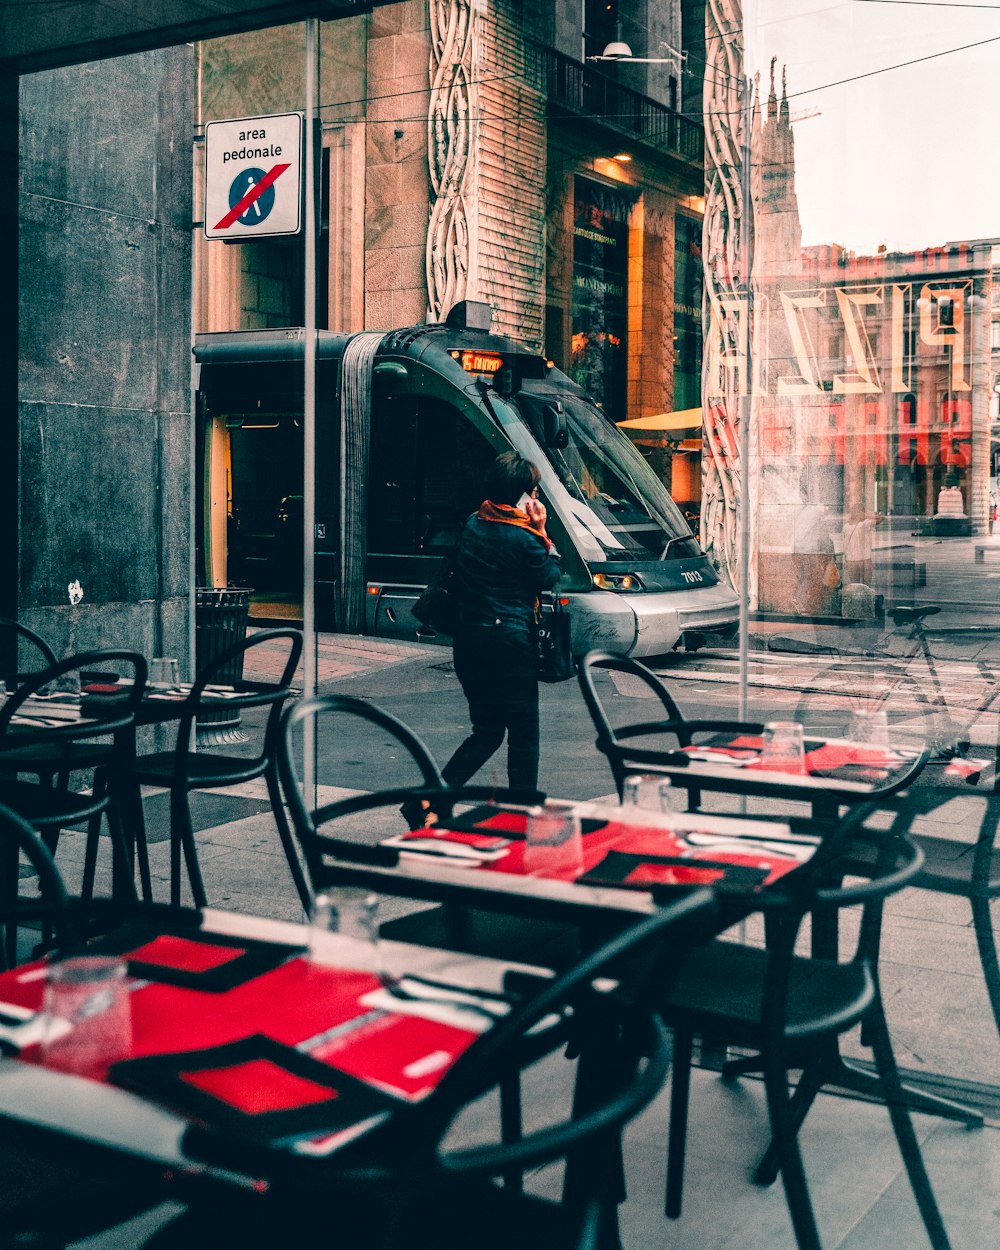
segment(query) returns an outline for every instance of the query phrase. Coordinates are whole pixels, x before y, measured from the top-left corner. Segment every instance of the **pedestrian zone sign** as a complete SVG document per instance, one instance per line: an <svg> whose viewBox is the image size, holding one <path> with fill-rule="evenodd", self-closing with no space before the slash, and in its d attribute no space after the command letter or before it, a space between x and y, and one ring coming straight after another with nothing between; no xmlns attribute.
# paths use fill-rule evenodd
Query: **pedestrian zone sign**
<svg viewBox="0 0 1000 1250"><path fill-rule="evenodd" d="M298 112L270 116L211 122L205 127L206 171L204 235L210 239L242 240L297 234L301 231L303 116Z"/></svg>

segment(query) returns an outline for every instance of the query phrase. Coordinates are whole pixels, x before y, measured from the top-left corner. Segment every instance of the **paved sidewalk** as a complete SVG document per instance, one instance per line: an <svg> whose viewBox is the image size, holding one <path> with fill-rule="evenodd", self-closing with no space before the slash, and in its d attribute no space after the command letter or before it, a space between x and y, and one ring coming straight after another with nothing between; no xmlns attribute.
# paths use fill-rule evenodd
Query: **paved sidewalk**
<svg viewBox="0 0 1000 1250"><path fill-rule="evenodd" d="M708 1069L694 1073L684 1218L671 1223L662 1218L667 1092L629 1129L625 1153L630 1199L621 1212L625 1250L795 1250L781 1185L762 1191L748 1177L768 1138L762 1084L751 1078L727 1085ZM958 1075L995 1087L1000 1079L1000 1046L987 1004L967 911L959 904L911 890L889 900L882 965L883 990L899 1062L912 1073ZM883 1106L824 1093L807 1120L801 1140L823 1244L829 1250L910 1250L927 1244ZM360 694L403 717L443 759L465 731L465 705L450 666L450 650L322 635L317 650L320 689ZM192 799L201 861L211 904L255 914L298 920L301 912L261 782ZM975 1132L933 1117L917 1116L915 1121L954 1250L979 1250L1000 1244L1000 1215L996 1198L1000 1176L1000 1119ZM596 750L575 682L542 690L542 715L547 735L543 764L547 789L570 797L591 798L609 794L610 776ZM322 762L329 774L341 769L371 787L385 783L390 761L372 759L358 742L348 742ZM166 895L169 818L164 794L146 798L155 890ZM544 1114L564 1088L572 1066L553 1058L532 1079L524 1096L529 1118ZM168 1208L79 1245L81 1250L131 1250L170 1213ZM60 844L59 859L71 883L82 864L83 836L69 832ZM458 1126L463 1140L479 1140L494 1110L479 1107ZM947 817L955 840L962 839L967 818L960 795ZM371 840L399 830L394 812L366 831ZM531 1180L542 1193L557 1193L558 1175L550 1169ZM351 789L325 774L323 798ZM386 910L389 916L414 905L396 902ZM865 1057L856 1037L844 1049ZM996 1109L996 1089L979 1092ZM747 940L761 940L755 925L750 924ZM719 797L720 811L740 802ZM623 691L624 710L637 692ZM269 673L257 655L255 673Z"/></svg>

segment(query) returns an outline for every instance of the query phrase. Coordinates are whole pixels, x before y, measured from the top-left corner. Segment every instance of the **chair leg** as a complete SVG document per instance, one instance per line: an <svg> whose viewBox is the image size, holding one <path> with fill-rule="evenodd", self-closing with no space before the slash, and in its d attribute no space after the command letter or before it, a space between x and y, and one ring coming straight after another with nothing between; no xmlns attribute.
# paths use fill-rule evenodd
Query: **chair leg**
<svg viewBox="0 0 1000 1250"><path fill-rule="evenodd" d="M144 903L152 903L152 887L141 787L127 772L123 775L112 774L108 784L112 787L112 801L120 815L123 841L129 862L129 871L134 877L134 862L138 861L141 895Z"/></svg>
<svg viewBox="0 0 1000 1250"><path fill-rule="evenodd" d="M198 860L188 794L186 790L175 786L171 791L171 905L180 906L180 856L182 851L191 888L194 906L200 909L208 904Z"/></svg>
<svg viewBox="0 0 1000 1250"><path fill-rule="evenodd" d="M127 840L121 812L113 800L109 805L106 812L112 848L113 866L113 879L112 894L116 901L123 901L133 906L139 899L135 888L133 859Z"/></svg>
<svg viewBox="0 0 1000 1250"><path fill-rule="evenodd" d="M873 1054L899 1148L922 1219L934 1250L950 1250L950 1243L926 1170L918 1142L912 1125L880 1000L876 998L867 1016Z"/></svg>
<svg viewBox="0 0 1000 1250"><path fill-rule="evenodd" d="M983 972L996 1026L1000 1033L1000 971L994 934L989 899L970 899L974 926Z"/></svg>
<svg viewBox="0 0 1000 1250"><path fill-rule="evenodd" d="M499 1088L501 1139L506 1146L521 1140L523 1128L520 1073L516 1071L502 1081ZM504 1188L519 1192L523 1189L523 1174L520 1168L505 1169L502 1177Z"/></svg>
<svg viewBox="0 0 1000 1250"><path fill-rule="evenodd" d="M820 1242L797 1138L790 1113L788 1089L788 1072L783 1062L779 1064L769 1050L764 1054L764 1079L773 1143L777 1151L787 1204L799 1250L821 1250Z"/></svg>
<svg viewBox="0 0 1000 1250"><path fill-rule="evenodd" d="M798 1133L810 1109L824 1082L824 1063L822 1057L803 1068L800 1080L788 1105L788 1111L793 1133ZM766 1187L774 1183L780 1171L780 1166L776 1144L772 1141L753 1174L754 1183Z"/></svg>
<svg viewBox="0 0 1000 1250"><path fill-rule="evenodd" d="M81 892L81 897L84 902L90 902L93 897L93 893L99 845L101 814L96 812L88 821L86 847Z"/></svg>
<svg viewBox="0 0 1000 1250"><path fill-rule="evenodd" d="M305 913L308 917L311 908L312 898L311 892L304 876L283 803L275 767L269 767L265 774L266 784L280 839L288 861L293 880Z"/></svg>
<svg viewBox="0 0 1000 1250"><path fill-rule="evenodd" d="M665 1215L674 1220L681 1215L692 1058L693 1036L690 1030L675 1028L673 1039L673 1053L671 1069L671 1086L665 1202Z"/></svg>

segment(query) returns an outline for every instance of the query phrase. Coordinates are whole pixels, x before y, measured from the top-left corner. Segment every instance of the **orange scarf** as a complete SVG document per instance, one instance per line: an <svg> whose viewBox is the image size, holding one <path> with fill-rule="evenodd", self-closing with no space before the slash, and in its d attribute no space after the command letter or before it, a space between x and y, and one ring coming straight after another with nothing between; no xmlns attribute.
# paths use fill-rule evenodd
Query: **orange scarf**
<svg viewBox="0 0 1000 1250"><path fill-rule="evenodd" d="M535 527L526 513L512 505L497 504L488 499L483 501L477 513L478 518L485 521L508 524L525 529L546 543L547 550L551 548L552 544L550 539Z"/></svg>

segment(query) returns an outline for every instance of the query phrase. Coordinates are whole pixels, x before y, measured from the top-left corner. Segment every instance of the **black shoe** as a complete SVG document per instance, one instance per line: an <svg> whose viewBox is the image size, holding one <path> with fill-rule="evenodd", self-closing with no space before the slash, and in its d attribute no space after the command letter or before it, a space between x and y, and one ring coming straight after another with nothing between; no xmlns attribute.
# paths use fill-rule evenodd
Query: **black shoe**
<svg viewBox="0 0 1000 1250"><path fill-rule="evenodd" d="M412 799L404 802L400 808L400 813L411 831L419 830L436 824L438 817L437 813L432 810L429 803L425 800Z"/></svg>

